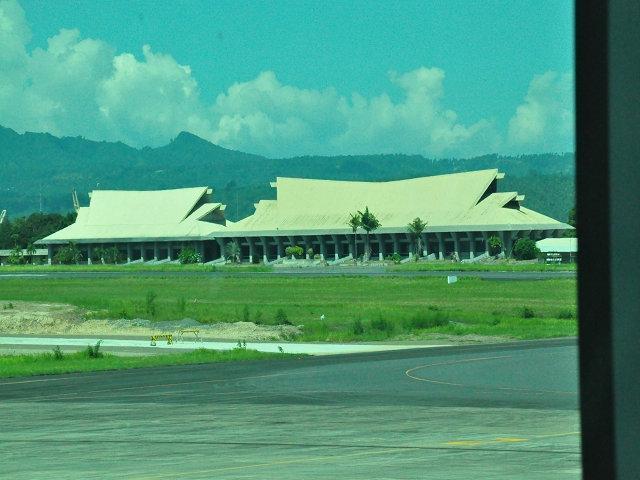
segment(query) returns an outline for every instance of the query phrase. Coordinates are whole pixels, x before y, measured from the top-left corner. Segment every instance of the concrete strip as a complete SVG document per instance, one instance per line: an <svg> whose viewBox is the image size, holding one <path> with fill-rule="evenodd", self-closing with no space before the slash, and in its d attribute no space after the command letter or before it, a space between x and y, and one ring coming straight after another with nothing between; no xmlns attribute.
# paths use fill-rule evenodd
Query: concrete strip
<svg viewBox="0 0 640 480"><path fill-rule="evenodd" d="M246 348L265 352L279 352L279 346L283 349L285 353L295 353L315 355L325 355L355 353L374 352L409 349L442 347L451 345L404 345L382 344L342 344L308 343L266 342L250 342L246 344ZM165 340L158 340L155 346L151 346L150 340L104 338L100 346L107 348L130 348L155 350L159 349L168 350L190 350L201 348L216 350L230 350L237 347L237 342L204 341L200 342L194 341L180 341L174 340L173 344L168 345ZM8 345L12 346L73 347L84 347L95 344L100 338L96 337L90 338L36 337L15 337L0 337L0 346Z"/></svg>

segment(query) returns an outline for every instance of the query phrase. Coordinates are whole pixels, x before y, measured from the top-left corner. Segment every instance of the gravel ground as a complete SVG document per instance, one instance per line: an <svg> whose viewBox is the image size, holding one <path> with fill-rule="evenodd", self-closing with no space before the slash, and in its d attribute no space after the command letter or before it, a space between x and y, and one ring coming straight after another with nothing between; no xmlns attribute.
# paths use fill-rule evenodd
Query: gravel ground
<svg viewBox="0 0 640 480"><path fill-rule="evenodd" d="M22 334L39 335L46 334L65 335L120 335L145 336L160 333L171 333L178 334L179 330L197 328L200 332L200 337L207 339L227 339L236 340L240 338L249 341L291 340L301 333L300 327L287 325L273 326L259 325L249 322L202 324L195 320L187 318L181 320L166 322L154 322L144 319L85 319L85 311L71 305L14 301L15 302L3 302L0 311L0 333L9 334ZM193 335L188 332L185 336Z"/></svg>

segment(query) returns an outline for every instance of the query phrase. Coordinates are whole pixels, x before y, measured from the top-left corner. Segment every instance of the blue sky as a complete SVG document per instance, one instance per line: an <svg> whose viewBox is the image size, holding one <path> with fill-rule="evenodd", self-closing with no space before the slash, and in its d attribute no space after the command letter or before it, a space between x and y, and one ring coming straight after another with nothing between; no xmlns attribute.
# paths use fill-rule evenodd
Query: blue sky
<svg viewBox="0 0 640 480"><path fill-rule="evenodd" d="M68 1L0 0L0 98L0 124L19 130L48 131L57 135L81 135L93 139L120 140L135 146L164 144L185 129L226 147L273 156L308 154L415 153L438 157L573 150L573 2L567 1L311 2L135 1Z"/></svg>

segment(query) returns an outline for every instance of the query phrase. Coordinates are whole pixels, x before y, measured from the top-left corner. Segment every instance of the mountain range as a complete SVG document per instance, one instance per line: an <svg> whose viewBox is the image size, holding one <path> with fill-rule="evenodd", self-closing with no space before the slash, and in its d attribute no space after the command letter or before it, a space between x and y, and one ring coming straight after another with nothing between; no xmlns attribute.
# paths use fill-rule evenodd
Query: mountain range
<svg viewBox="0 0 640 480"><path fill-rule="evenodd" d="M50 134L27 132L20 134L9 128L0 127L0 210L6 209L11 218L39 211L52 212L67 212L72 210L71 192L76 189L82 205L88 204L88 192L95 189L132 189L147 190L209 185L214 188L214 199L227 204L227 218L236 220L252 213L254 204L260 199L275 198L275 190L268 184L278 176L369 181L381 181L491 168L497 168L507 176L499 182L499 191L516 191L527 196L523 205L565 222L569 211L574 206L575 184L575 155L571 153L554 153L513 156L488 155L462 159L431 159L418 155L390 154L346 156L309 156L277 159L226 149L184 131L166 145L154 148L134 148L119 142L93 141L78 137L56 137Z"/></svg>

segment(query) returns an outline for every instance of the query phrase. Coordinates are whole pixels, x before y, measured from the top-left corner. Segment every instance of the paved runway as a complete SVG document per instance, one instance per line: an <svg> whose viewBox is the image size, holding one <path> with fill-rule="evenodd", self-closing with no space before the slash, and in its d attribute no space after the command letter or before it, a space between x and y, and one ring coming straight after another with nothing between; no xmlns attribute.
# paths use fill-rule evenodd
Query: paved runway
<svg viewBox="0 0 640 480"><path fill-rule="evenodd" d="M414 277L420 276L435 277L445 277L449 275L455 275L461 277L475 277L490 280L537 280L571 278L576 278L576 271L545 271L541 272L523 271L510 272L491 271L487 272L477 271L392 271L380 267L368 268L346 267L304 268L290 269L280 268L265 272L233 272L162 271L146 271L126 270L126 266L122 271L89 271L67 272L46 271L46 266L42 271L21 273L17 272L0 272L0 279L23 278L30 278L34 279L43 278L103 278L129 276L163 277L186 276L229 277L238 276L261 277L284 276L307 277L338 276L381 276Z"/></svg>
<svg viewBox="0 0 640 480"><path fill-rule="evenodd" d="M0 384L0 415L3 420L0 438L0 477L13 479L88 478L103 479L307 479L579 479L580 461L576 352L575 341L562 340L503 345L384 352L247 363L169 367L127 371L2 380Z"/></svg>

